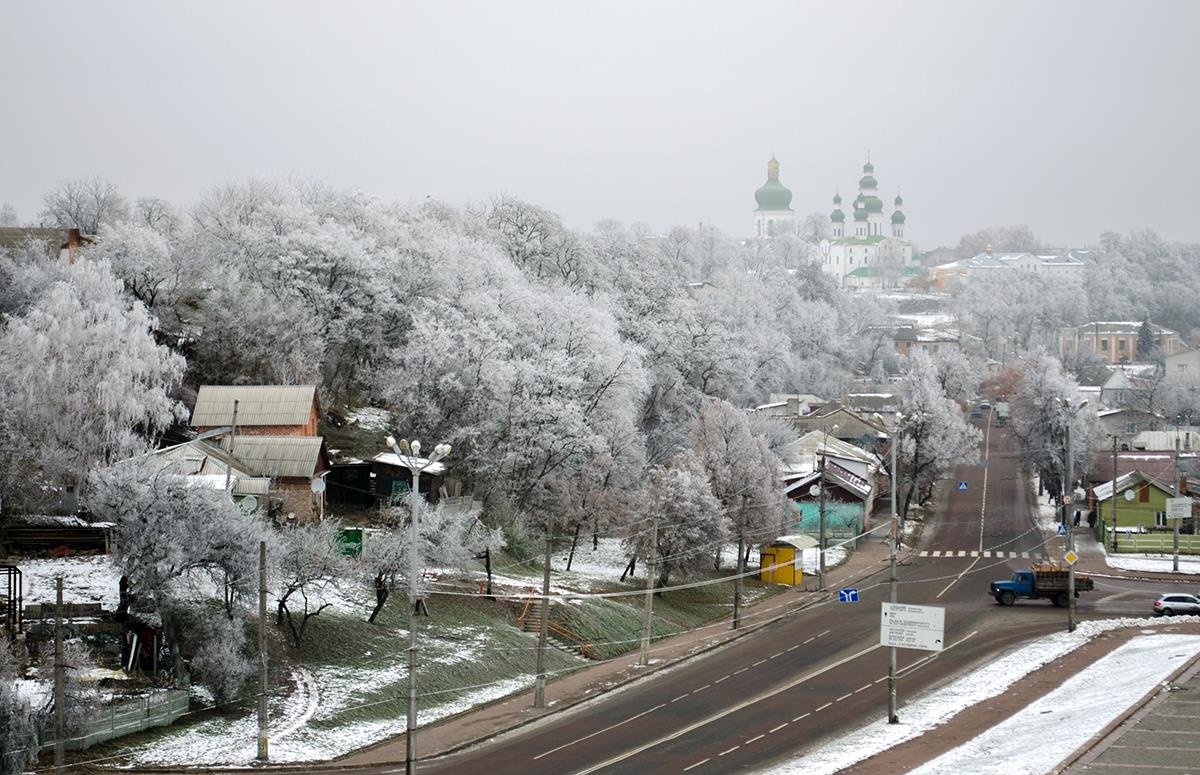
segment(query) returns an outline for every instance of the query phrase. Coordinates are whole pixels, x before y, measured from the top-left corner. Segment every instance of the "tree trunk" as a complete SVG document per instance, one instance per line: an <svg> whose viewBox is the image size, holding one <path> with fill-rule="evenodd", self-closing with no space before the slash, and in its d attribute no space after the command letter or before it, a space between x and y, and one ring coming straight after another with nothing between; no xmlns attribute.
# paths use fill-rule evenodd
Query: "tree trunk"
<svg viewBox="0 0 1200 775"><path fill-rule="evenodd" d="M733 628L736 629L740 626L741 612L740 612L742 592L742 575L744 571L743 560L743 549L745 542L744 536L739 533L738 548L738 564L737 573L735 580L733 606Z"/></svg>
<svg viewBox="0 0 1200 775"><path fill-rule="evenodd" d="M636 552L630 559L628 564L623 572L620 580L623 582L627 576L631 576L636 570Z"/></svg>
<svg viewBox="0 0 1200 775"><path fill-rule="evenodd" d="M129 577L126 575L122 575L119 580L118 586L119 596L119 602L117 612L118 616L123 618L127 616L130 604L129 585Z"/></svg>
<svg viewBox="0 0 1200 775"><path fill-rule="evenodd" d="M576 548L581 527L581 523L576 522L572 542L565 570L569 573L573 560L573 558Z"/></svg>
<svg viewBox="0 0 1200 775"><path fill-rule="evenodd" d="M384 578L384 574L381 573L376 575L374 581L376 601L374 608L367 621L372 624L376 621L376 619L381 612L390 594L390 592Z"/></svg>
<svg viewBox="0 0 1200 775"><path fill-rule="evenodd" d="M485 569L487 578L486 595L488 599L494 599L492 583L492 571L490 553L490 548L486 548L484 553Z"/></svg>
<svg viewBox="0 0 1200 775"><path fill-rule="evenodd" d="M718 546L715 553L714 558L714 571L720 571L721 567L721 563L723 547Z"/></svg>
<svg viewBox="0 0 1200 775"><path fill-rule="evenodd" d="M598 551L598 520L594 518L592 526L592 531L593 551Z"/></svg>

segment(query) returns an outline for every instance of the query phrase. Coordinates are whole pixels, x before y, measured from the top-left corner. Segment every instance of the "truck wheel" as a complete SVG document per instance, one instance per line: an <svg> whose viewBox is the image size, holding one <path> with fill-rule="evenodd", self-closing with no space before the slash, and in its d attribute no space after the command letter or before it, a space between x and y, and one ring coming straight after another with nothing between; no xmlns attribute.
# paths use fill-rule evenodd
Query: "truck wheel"
<svg viewBox="0 0 1200 775"><path fill-rule="evenodd" d="M1056 594L1053 600L1054 605L1061 608L1067 607L1069 604L1069 598L1068 594L1064 592L1061 592Z"/></svg>
<svg viewBox="0 0 1200 775"><path fill-rule="evenodd" d="M1004 606L1012 606L1015 600L1015 596L1013 592L1008 590L1003 590L997 597L998 603Z"/></svg>

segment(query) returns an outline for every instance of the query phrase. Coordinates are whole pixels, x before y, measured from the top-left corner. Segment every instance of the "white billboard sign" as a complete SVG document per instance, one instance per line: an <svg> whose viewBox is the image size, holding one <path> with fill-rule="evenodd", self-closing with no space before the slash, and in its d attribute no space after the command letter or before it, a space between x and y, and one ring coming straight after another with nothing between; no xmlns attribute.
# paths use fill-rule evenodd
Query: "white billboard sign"
<svg viewBox="0 0 1200 775"><path fill-rule="evenodd" d="M934 651L941 651L944 646L944 621L945 609L941 607L882 603L880 641L883 646Z"/></svg>
<svg viewBox="0 0 1200 775"><path fill-rule="evenodd" d="M1165 498L1166 508L1166 514L1168 519L1185 519L1190 518L1192 507L1192 499L1188 497Z"/></svg>

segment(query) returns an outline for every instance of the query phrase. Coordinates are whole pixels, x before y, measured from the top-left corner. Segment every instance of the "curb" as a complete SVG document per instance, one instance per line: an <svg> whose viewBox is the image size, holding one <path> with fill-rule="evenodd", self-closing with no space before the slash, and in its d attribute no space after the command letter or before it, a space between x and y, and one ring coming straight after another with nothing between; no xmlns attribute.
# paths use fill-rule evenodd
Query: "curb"
<svg viewBox="0 0 1200 775"><path fill-rule="evenodd" d="M1131 720L1139 721L1165 699L1168 694L1163 688L1177 682L1182 678L1187 680L1200 670L1200 651L1165 679L1157 684L1140 699L1057 765L1050 771L1054 775L1067 772L1078 763L1086 764L1097 758L1125 734L1124 726Z"/></svg>

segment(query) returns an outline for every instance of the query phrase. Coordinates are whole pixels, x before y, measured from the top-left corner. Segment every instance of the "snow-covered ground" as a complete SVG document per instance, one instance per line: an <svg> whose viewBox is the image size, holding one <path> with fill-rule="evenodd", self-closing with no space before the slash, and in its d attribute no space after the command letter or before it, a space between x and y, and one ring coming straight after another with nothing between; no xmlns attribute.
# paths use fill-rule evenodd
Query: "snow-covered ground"
<svg viewBox="0 0 1200 775"><path fill-rule="evenodd" d="M993 660L945 686L922 695L900 708L901 724L893 725L882 719L782 765L777 765L769 771L781 775L830 775L944 724L964 709L1001 694L1024 676L1071 651L1102 632L1125 627L1152 627L1168 620L1146 618L1082 621L1074 633L1058 633L1045 637ZM1051 734L1040 741L1055 739ZM968 768L957 772L974 772Z"/></svg>
<svg viewBox="0 0 1200 775"><path fill-rule="evenodd" d="M964 772L1003 775L1038 775L1049 771L1134 704L1200 650L1200 636L1157 634L1134 638L1067 680L1057 689L1032 703L1020 712L1000 722L981 735L912 771L913 775L957 775Z"/></svg>
<svg viewBox="0 0 1200 775"><path fill-rule="evenodd" d="M64 601L68 603L101 603L106 610L115 610L119 601L119 573L114 567L110 556L97 556L20 560L16 563L22 573L22 595L26 605L56 602L56 577L62 575L64 580Z"/></svg>
<svg viewBox="0 0 1200 775"><path fill-rule="evenodd" d="M1159 572L1172 572L1173 566L1173 559L1171 555L1129 554L1121 554L1116 555L1106 554L1107 566L1130 571ZM1181 555L1179 561L1179 573L1188 574L1200 574L1200 558L1185 556Z"/></svg>

